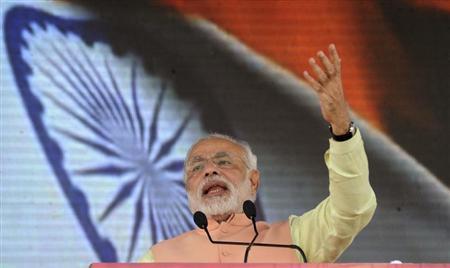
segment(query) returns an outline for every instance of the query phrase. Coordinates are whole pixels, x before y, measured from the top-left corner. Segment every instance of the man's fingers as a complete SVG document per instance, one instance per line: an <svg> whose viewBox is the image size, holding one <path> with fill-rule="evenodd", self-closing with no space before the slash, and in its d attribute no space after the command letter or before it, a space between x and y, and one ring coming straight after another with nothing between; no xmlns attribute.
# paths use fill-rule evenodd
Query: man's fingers
<svg viewBox="0 0 450 268"><path fill-rule="evenodd" d="M329 51L330 57L332 61L336 71L339 73L341 70L341 60L339 56L336 48L334 44L331 44L329 47Z"/></svg>
<svg viewBox="0 0 450 268"><path fill-rule="evenodd" d="M317 54L325 68L329 76L333 76L335 73L335 68L333 64L330 61L323 51L321 51L317 53Z"/></svg>
<svg viewBox="0 0 450 268"><path fill-rule="evenodd" d="M320 82L323 84L324 83L328 80L328 76L326 74L322 69L316 62L314 58L310 58L309 61L309 63L315 73L316 74L319 81Z"/></svg>
<svg viewBox="0 0 450 268"><path fill-rule="evenodd" d="M307 71L304 71L303 74L305 78L313 89L317 92L321 92L322 91L322 87L320 83L319 83L312 77L311 77Z"/></svg>

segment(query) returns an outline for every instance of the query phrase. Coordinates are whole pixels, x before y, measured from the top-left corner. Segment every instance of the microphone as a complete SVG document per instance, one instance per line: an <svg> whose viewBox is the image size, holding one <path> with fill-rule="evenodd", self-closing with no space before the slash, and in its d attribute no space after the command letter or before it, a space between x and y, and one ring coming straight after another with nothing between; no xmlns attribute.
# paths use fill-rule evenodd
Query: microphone
<svg viewBox="0 0 450 268"><path fill-rule="evenodd" d="M201 229L206 229L208 225L207 219L205 214L200 211L198 211L194 213L194 221L197 226Z"/></svg>
<svg viewBox="0 0 450 268"><path fill-rule="evenodd" d="M254 204L251 200L246 200L243 205L243 209L246 216L253 221L256 216L256 208Z"/></svg>
<svg viewBox="0 0 450 268"><path fill-rule="evenodd" d="M214 244L238 245L243 246L247 246L246 254L247 256L251 246L276 247L286 248L290 248L298 250L302 256L304 263L307 263L307 259L303 251L299 246L291 244L291 245L278 244L260 243L254 243L254 241L258 235L255 220L256 214L256 210L253 202L250 201L252 204L244 206L244 212L247 217L251 216L253 226L256 234L251 243L242 242L226 241L214 241L211 236L207 228L208 224L206 215L202 212L198 211L194 213L194 221L197 226L205 231L210 242ZM246 257L244 261L248 260Z"/></svg>
<svg viewBox="0 0 450 268"><path fill-rule="evenodd" d="M254 241L258 235L258 234L255 221L256 214L256 210L255 206L253 202L249 200L248 200L244 202L244 207L243 205L245 215L252 220L252 222L255 232L255 236L248 246L247 248L244 262L246 262L248 256L247 256L251 246L253 245L255 246L276 247L290 248L298 250L301 255L304 262L305 263L307 263L307 259L305 254L303 250L298 246L293 244L289 245L280 244L260 243L254 243Z"/></svg>
<svg viewBox="0 0 450 268"><path fill-rule="evenodd" d="M237 245L242 245L247 246L250 244L248 243L243 242L225 241L214 241L211 236L207 228L208 224L206 215L202 212L200 211L198 211L194 213L194 221L197 226L205 231L210 242L214 244L218 244Z"/></svg>
<svg viewBox="0 0 450 268"><path fill-rule="evenodd" d="M246 200L243 205L243 209L245 214L252 222L254 228L255 234L255 235L246 249L244 259L244 263L247 263L248 257L248 256L250 249L254 243L259 234L256 227L255 216L256 218L256 208L254 204L251 200Z"/></svg>

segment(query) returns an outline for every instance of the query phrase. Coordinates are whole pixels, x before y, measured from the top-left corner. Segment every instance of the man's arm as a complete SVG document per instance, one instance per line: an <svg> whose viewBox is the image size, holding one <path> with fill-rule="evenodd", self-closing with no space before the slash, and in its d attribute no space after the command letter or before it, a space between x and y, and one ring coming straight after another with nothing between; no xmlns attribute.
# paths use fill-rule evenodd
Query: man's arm
<svg viewBox="0 0 450 268"><path fill-rule="evenodd" d="M289 220L293 242L304 249L310 262L334 262L350 244L359 231L369 222L375 210L377 200L368 180L368 163L360 132L358 129L356 134L348 140L339 142L330 139L330 148L325 154L325 162L329 170L330 188L330 196L323 201L314 209L299 217L291 216ZM330 124L334 135L343 135L348 132L351 120L348 105L345 99L341 77L341 61L334 45L329 45L329 59L321 50L317 55L323 67L319 66L314 58L309 58L309 63L317 79L313 78L308 72L304 71L304 77L317 94L319 100L323 118Z"/></svg>
<svg viewBox="0 0 450 268"><path fill-rule="evenodd" d="M359 130L355 136L348 141L340 142L330 140L330 148L325 154L325 161L329 171L330 183L330 195L315 208L301 216L290 216L289 221L293 242L303 248L310 262L334 262L351 243L355 237L368 223L372 217L376 207L376 200L375 195L369 183L367 160Z"/></svg>

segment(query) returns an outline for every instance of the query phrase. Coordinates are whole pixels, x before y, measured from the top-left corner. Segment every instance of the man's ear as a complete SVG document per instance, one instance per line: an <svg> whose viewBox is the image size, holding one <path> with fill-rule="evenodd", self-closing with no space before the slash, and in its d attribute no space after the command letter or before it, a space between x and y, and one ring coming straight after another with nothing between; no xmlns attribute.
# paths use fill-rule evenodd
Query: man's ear
<svg viewBox="0 0 450 268"><path fill-rule="evenodd" d="M259 187L260 181L260 173L257 169L251 171L249 178L250 179L252 192L256 193Z"/></svg>

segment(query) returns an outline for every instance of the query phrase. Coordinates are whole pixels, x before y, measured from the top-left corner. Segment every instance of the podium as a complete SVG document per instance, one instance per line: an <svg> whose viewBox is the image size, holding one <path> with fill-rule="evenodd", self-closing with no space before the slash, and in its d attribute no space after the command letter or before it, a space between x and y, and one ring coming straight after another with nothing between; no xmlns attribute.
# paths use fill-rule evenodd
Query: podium
<svg viewBox="0 0 450 268"><path fill-rule="evenodd" d="M253 263L200 263L92 263L89 268L217 268L289 268L450 268L450 263L432 263L434 264L428 263L415 264L409 263L400 264L380 263L345 263L333 264L329 263L317 264L281 264L267 263L263 264Z"/></svg>

